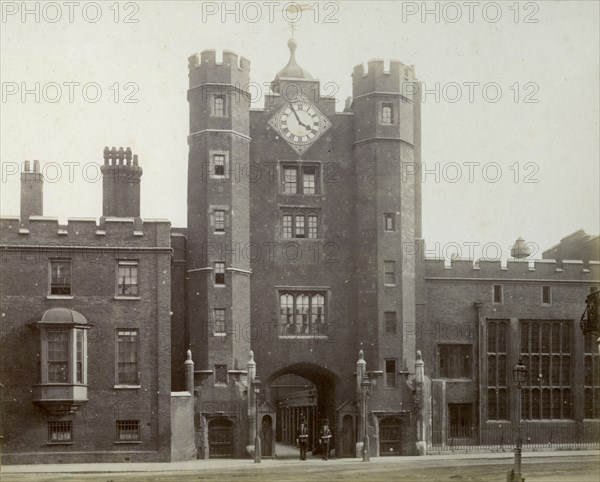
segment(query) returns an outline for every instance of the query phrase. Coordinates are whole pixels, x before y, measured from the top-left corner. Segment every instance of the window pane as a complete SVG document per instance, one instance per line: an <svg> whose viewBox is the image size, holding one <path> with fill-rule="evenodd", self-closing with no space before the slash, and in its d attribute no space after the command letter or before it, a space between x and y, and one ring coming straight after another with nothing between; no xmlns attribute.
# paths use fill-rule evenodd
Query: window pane
<svg viewBox="0 0 600 482"><path fill-rule="evenodd" d="M305 223L304 215L296 215L295 218L295 230L296 238L301 238L305 237L305 228L304 221Z"/></svg>
<svg viewBox="0 0 600 482"><path fill-rule="evenodd" d="M138 266L129 262L120 262L118 266L118 295L132 295L134 296L138 294Z"/></svg>
<svg viewBox="0 0 600 482"><path fill-rule="evenodd" d="M562 338L561 349L562 353L563 353L567 354L571 352L570 341L570 325L567 323L562 323Z"/></svg>
<svg viewBox="0 0 600 482"><path fill-rule="evenodd" d="M214 154L213 156L214 174L216 176L225 176L225 155L219 154Z"/></svg>
<svg viewBox="0 0 600 482"><path fill-rule="evenodd" d="M215 278L215 284L225 284L225 263L221 262L216 262L214 266L215 266L214 270Z"/></svg>
<svg viewBox="0 0 600 482"><path fill-rule="evenodd" d="M287 325L291 325L293 322L293 316L292 318L293 310L293 296L289 294L284 294L280 296L280 322Z"/></svg>
<svg viewBox="0 0 600 482"><path fill-rule="evenodd" d="M395 285L396 272L395 261L384 261L384 284L391 285Z"/></svg>
<svg viewBox="0 0 600 482"><path fill-rule="evenodd" d="M67 330L47 331L48 367L48 381L51 383L66 383L69 381L68 372L68 360L69 334Z"/></svg>
<svg viewBox="0 0 600 482"><path fill-rule="evenodd" d="M552 352L555 353L560 353L560 325L557 323L553 323L552 326Z"/></svg>
<svg viewBox="0 0 600 482"><path fill-rule="evenodd" d="M386 231L391 231L395 230L394 222L395 218L394 214L388 213L387 212L384 216L385 228Z"/></svg>
<svg viewBox="0 0 600 482"><path fill-rule="evenodd" d="M321 324L324 323L324 297L321 295L313 295L312 300L311 310L312 314L312 321L313 325L317 323Z"/></svg>
<svg viewBox="0 0 600 482"><path fill-rule="evenodd" d="M542 392L542 418L545 419L550 419L551 417L550 408L551 410L550 394L550 390L548 389L543 389Z"/></svg>
<svg viewBox="0 0 600 482"><path fill-rule="evenodd" d="M506 356L502 355L498 357L498 386L507 386L506 370L506 366L507 362Z"/></svg>
<svg viewBox="0 0 600 482"><path fill-rule="evenodd" d="M386 387L396 387L396 360L385 360Z"/></svg>
<svg viewBox="0 0 600 482"><path fill-rule="evenodd" d="M297 168L286 167L284 170L284 194L296 194L297 192L298 171Z"/></svg>
<svg viewBox="0 0 600 482"><path fill-rule="evenodd" d="M562 417L568 419L572 418L572 414L571 407L572 407L571 400L570 390L569 389L565 389L563 390L562 391Z"/></svg>
<svg viewBox="0 0 600 482"><path fill-rule="evenodd" d="M385 315L385 330L387 334L396 334L397 326L396 316L396 312L385 312L384 317Z"/></svg>
<svg viewBox="0 0 600 482"><path fill-rule="evenodd" d="M488 356L488 385L491 386L498 386L496 373L497 373L496 363L497 357L492 355L493 356Z"/></svg>
<svg viewBox="0 0 600 482"><path fill-rule="evenodd" d="M502 286L500 285L494 285L493 290L493 302L496 303L502 303Z"/></svg>
<svg viewBox="0 0 600 482"><path fill-rule="evenodd" d="M215 384L222 384L226 385L227 383L227 365L215 365Z"/></svg>
<svg viewBox="0 0 600 482"><path fill-rule="evenodd" d="M214 98L214 107L213 111L215 116L225 116L225 96L223 95L215 95Z"/></svg>
<svg viewBox="0 0 600 482"><path fill-rule="evenodd" d="M550 304L551 300L551 293L550 286L543 286L542 289L542 303L546 304Z"/></svg>
<svg viewBox="0 0 600 482"><path fill-rule="evenodd" d="M497 353L506 353L507 351L506 339L507 333L507 325L503 322L498 323Z"/></svg>
<svg viewBox="0 0 600 482"><path fill-rule="evenodd" d="M76 383L84 383L83 376L83 354L84 334L83 330L77 328L76 333Z"/></svg>
<svg viewBox="0 0 600 482"><path fill-rule="evenodd" d="M225 211L221 210L215 210L214 213L214 230L217 232L224 232L225 230Z"/></svg>
<svg viewBox="0 0 600 482"><path fill-rule="evenodd" d="M116 420L117 440L120 441L140 441L140 427L139 420Z"/></svg>
<svg viewBox="0 0 600 482"><path fill-rule="evenodd" d="M508 417L507 394L506 389L498 389L498 419L503 420L509 419Z"/></svg>
<svg viewBox="0 0 600 482"><path fill-rule="evenodd" d="M493 420L497 420L497 403L496 390L492 389L489 389L488 392L488 414L487 412L488 419Z"/></svg>
<svg viewBox="0 0 600 482"><path fill-rule="evenodd" d="M216 308L214 310L215 325L214 328L214 333L226 333L226 309Z"/></svg>
<svg viewBox="0 0 600 482"><path fill-rule="evenodd" d="M568 356L563 356L562 359L562 374L561 383L563 386L568 385L570 385L570 357Z"/></svg>
<svg viewBox="0 0 600 482"><path fill-rule="evenodd" d="M301 334L308 334L309 310L309 299L308 295L301 294L296 297L296 324L301 326Z"/></svg>
<svg viewBox="0 0 600 482"><path fill-rule="evenodd" d="M309 215L308 218L308 237L313 239L318 238L318 217L315 215Z"/></svg>
<svg viewBox="0 0 600 482"><path fill-rule="evenodd" d="M497 323L493 322L489 322L487 329L487 351L493 353L497 352L497 342L496 344L497 336Z"/></svg>
<svg viewBox="0 0 600 482"><path fill-rule="evenodd" d="M139 384L137 362L137 331L133 330L118 330L118 384L132 384L136 385Z"/></svg>
<svg viewBox="0 0 600 482"><path fill-rule="evenodd" d="M393 122L393 105L391 104L383 104L382 107L382 123L387 124L392 124Z"/></svg>
<svg viewBox="0 0 600 482"><path fill-rule="evenodd" d="M546 323L543 323L541 329L542 327L542 331L541 336L542 334L541 343L541 353L549 353L550 351L550 328L551 330L550 324Z"/></svg>
<svg viewBox="0 0 600 482"><path fill-rule="evenodd" d="M48 421L48 442L52 443L71 442L73 437L72 436L72 421Z"/></svg>
<svg viewBox="0 0 600 482"><path fill-rule="evenodd" d="M561 406L562 404L561 393L560 389L557 388L552 390L552 418L555 419L560 419L561 417Z"/></svg>
<svg viewBox="0 0 600 482"><path fill-rule="evenodd" d="M51 263L51 281L50 294L55 295L71 295L71 262L68 260L53 260Z"/></svg>
<svg viewBox="0 0 600 482"><path fill-rule="evenodd" d="M463 346L461 349L461 361L459 377L463 378L471 378L471 346Z"/></svg>
<svg viewBox="0 0 600 482"><path fill-rule="evenodd" d="M291 215L284 215L283 218L283 237L286 238L292 238L293 236L293 216Z"/></svg>
<svg viewBox="0 0 600 482"><path fill-rule="evenodd" d="M303 186L303 194L316 194L316 168L304 168L302 176Z"/></svg>

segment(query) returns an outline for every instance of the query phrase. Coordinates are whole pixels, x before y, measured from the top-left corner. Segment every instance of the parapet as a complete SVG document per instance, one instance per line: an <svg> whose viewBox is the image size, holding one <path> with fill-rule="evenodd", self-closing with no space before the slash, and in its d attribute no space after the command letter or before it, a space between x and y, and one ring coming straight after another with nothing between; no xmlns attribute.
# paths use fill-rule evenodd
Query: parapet
<svg viewBox="0 0 600 482"><path fill-rule="evenodd" d="M353 98L377 92L400 93L411 99L413 90L412 84L416 82L414 65L408 66L397 60L391 60L389 63L389 69L386 70L385 61L381 59L373 59L368 62L366 67L362 64L355 66L352 74L353 82ZM410 89L407 85L411 85Z"/></svg>
<svg viewBox="0 0 600 482"><path fill-rule="evenodd" d="M504 280L551 280L555 281L568 280L578 280L594 282L600 282L600 261L585 262L580 260L564 260L561 264L555 260L543 259L531 260L509 259L505 268L499 259L482 259L475 261L468 259L453 259L448 263L442 258L425 258L425 277L432 278L479 279L483 281Z"/></svg>
<svg viewBox="0 0 600 482"><path fill-rule="evenodd" d="M57 218L41 216L30 216L28 229L24 229L19 226L19 218L13 216L0 217L0 241L3 246L12 246L15 250L20 246L65 246L73 249L78 246L86 248L117 246L142 247L163 247L170 248L170 222L166 220L145 219L138 223L134 218L125 218L105 217L100 224L95 218L69 218L66 225L61 225Z"/></svg>
<svg viewBox="0 0 600 482"><path fill-rule="evenodd" d="M222 54L222 62L217 62L217 55L215 50L204 50L199 54L194 54L188 58L189 78L189 88L191 89L206 83L215 84L231 84L243 90L247 89L250 79L250 61L247 59L229 50L224 50Z"/></svg>

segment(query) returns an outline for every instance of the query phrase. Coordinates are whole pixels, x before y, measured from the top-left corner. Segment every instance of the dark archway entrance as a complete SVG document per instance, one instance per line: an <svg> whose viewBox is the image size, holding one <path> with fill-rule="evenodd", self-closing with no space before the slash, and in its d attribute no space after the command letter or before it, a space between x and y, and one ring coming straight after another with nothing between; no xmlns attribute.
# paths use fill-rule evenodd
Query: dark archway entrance
<svg viewBox="0 0 600 482"><path fill-rule="evenodd" d="M401 455L401 450L402 430L403 424L401 419L397 417L389 417L382 419L379 423L380 447L380 456L392 456Z"/></svg>
<svg viewBox="0 0 600 482"><path fill-rule="evenodd" d="M234 437L233 430L234 425L232 421L223 418L220 418L209 421L208 435L209 441L209 458L232 458L233 456Z"/></svg>
<svg viewBox="0 0 600 482"><path fill-rule="evenodd" d="M328 419L334 439L331 443L331 448L335 447L335 395L336 377L326 369L309 363L299 363L277 371L268 379L269 393L269 400L277 407L276 442L292 447L298 447L298 436L301 420L306 420L308 428L308 451L318 453L319 443L319 433L323 419ZM278 457L282 456L278 449Z"/></svg>
<svg viewBox="0 0 600 482"><path fill-rule="evenodd" d="M354 424L354 418L350 415L346 414L343 418L342 423L342 438L340 446L341 450L341 457L354 457L356 448L355 447L356 442L355 439L355 434L356 430Z"/></svg>
<svg viewBox="0 0 600 482"><path fill-rule="evenodd" d="M273 429L273 421L271 415L264 415L262 419L260 437L261 435L261 452L262 456L271 457L273 454L273 443L274 443L272 435Z"/></svg>

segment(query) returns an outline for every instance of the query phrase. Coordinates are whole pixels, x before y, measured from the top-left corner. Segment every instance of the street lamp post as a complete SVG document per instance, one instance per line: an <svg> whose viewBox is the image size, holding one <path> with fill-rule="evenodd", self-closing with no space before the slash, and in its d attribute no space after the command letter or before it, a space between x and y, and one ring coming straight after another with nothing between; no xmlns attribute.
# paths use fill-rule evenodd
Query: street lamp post
<svg viewBox="0 0 600 482"><path fill-rule="evenodd" d="M254 463L261 463L261 444L259 432L259 397L261 389L262 383L256 375L252 383L252 384L255 395L255 444Z"/></svg>
<svg viewBox="0 0 600 482"><path fill-rule="evenodd" d="M363 448L363 462L370 462L370 445L368 433L367 415L368 413L367 407L368 393L371 383L368 377L368 374L365 374L361 386L363 394L363 421L364 425Z"/></svg>
<svg viewBox="0 0 600 482"><path fill-rule="evenodd" d="M522 358L520 358L517 364L512 368L513 381L517 387L517 439L515 449L515 454L513 474L513 482L522 482L521 473L521 458L522 448L521 425L521 389L527 378L528 370L524 364Z"/></svg>

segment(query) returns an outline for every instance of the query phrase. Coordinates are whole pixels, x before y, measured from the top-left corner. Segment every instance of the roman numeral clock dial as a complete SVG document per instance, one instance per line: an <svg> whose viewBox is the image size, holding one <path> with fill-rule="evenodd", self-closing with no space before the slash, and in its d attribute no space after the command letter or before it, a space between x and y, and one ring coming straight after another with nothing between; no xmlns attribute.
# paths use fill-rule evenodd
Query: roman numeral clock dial
<svg viewBox="0 0 600 482"><path fill-rule="evenodd" d="M301 154L307 149L326 131L330 128L331 124L329 120L304 96L298 96L297 98L287 103L269 120L269 124L278 132L297 153Z"/></svg>

